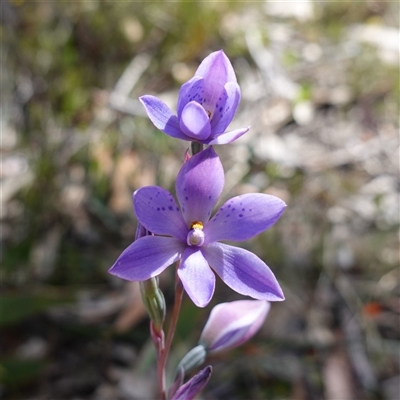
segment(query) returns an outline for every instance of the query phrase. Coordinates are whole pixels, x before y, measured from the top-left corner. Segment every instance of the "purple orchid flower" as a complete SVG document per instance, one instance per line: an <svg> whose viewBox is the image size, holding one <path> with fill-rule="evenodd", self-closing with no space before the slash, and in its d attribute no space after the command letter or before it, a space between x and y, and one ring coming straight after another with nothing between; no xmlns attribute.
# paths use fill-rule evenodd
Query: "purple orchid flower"
<svg viewBox="0 0 400 400"><path fill-rule="evenodd" d="M199 343L209 352L213 353L239 346L251 338L260 328L264 322L270 308L270 303L266 301L242 300L218 304L212 309L210 316L201 334Z"/></svg>
<svg viewBox="0 0 400 400"><path fill-rule="evenodd" d="M224 52L220 50L212 53L202 61L196 72L194 77L184 84L180 89L177 107L177 117L165 103L153 96L147 95L139 97L150 119L157 128L170 136L189 141L196 141L203 144L224 144L232 142L248 131L249 127L227 132L225 130L233 119L240 101L240 91L232 65Z"/></svg>
<svg viewBox="0 0 400 400"><path fill-rule="evenodd" d="M134 194L134 208L139 222L155 236L145 236L135 241L123 252L108 272L131 281L142 281L158 275L175 261L182 260L177 271L185 290L194 303L200 307L206 306L211 299L215 288L215 276L210 267L215 271L228 286L237 292L259 300L280 301L284 299L283 293L274 275L267 265L252 252L222 243L218 241L243 241L251 238L272 226L278 219L286 206L284 202L275 196L264 194L246 194L235 197L225 203L210 220L211 213L222 191L224 183L224 172L219 157L211 146L192 157L181 167L176 180L176 192L181 209L177 205L171 193L158 186L149 186L138 189Z"/></svg>

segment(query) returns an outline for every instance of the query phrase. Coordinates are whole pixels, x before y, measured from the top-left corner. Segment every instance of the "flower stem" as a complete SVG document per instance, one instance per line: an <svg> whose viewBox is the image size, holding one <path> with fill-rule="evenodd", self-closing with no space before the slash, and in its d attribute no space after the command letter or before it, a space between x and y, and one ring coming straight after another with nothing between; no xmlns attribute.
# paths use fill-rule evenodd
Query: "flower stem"
<svg viewBox="0 0 400 400"><path fill-rule="evenodd" d="M191 149L192 155L194 155L200 152L204 149L204 145L198 142L192 141L191 144Z"/></svg>
<svg viewBox="0 0 400 400"><path fill-rule="evenodd" d="M165 346L159 351L158 368L158 376L160 396L160 400L166 400L165 379L165 369L166 363L173 339L175 332L182 302L183 294L183 286L181 280L176 272L175 289L175 301L167 336Z"/></svg>

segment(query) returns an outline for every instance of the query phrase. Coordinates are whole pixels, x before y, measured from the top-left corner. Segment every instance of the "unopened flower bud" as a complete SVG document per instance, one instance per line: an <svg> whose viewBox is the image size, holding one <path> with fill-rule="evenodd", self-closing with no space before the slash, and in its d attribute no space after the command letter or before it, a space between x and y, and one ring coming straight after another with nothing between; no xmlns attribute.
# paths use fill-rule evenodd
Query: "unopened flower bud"
<svg viewBox="0 0 400 400"><path fill-rule="evenodd" d="M165 317L166 310L166 306L164 296L158 285L158 278L153 277L148 280L140 282L140 288L143 302L148 313L153 323L154 328L159 335L161 333L162 327ZM135 241L143 237L152 235L152 233L145 228L141 223L138 223L135 236Z"/></svg>
<svg viewBox="0 0 400 400"><path fill-rule="evenodd" d="M248 340L257 332L264 322L270 308L270 303L266 301L245 300L223 303L214 307L206 324L202 332L199 343L203 345L209 353L213 353L239 346L243 343Z"/></svg>
<svg viewBox="0 0 400 400"><path fill-rule="evenodd" d="M187 353L182 359L179 364L177 368L177 372L179 373L179 371L183 370L184 374L188 373L191 370L196 367L201 365L205 361L206 355L206 350L203 345L198 345Z"/></svg>
<svg viewBox="0 0 400 400"><path fill-rule="evenodd" d="M161 331L165 317L166 312L166 308L165 299L163 294L158 285L158 278L151 278L146 281L140 282L140 288L143 302L156 330Z"/></svg>
<svg viewBox="0 0 400 400"><path fill-rule="evenodd" d="M190 380L180 387L171 399L172 400L190 400L194 399L197 394L201 391L208 382L211 376L212 370L212 366L208 366L202 370L197 374L190 379Z"/></svg>

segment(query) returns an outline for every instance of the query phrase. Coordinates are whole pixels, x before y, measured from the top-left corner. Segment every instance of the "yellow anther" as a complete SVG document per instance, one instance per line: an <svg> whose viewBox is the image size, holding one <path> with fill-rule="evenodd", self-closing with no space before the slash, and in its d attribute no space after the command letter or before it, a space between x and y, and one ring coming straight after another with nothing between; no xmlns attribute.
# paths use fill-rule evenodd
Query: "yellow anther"
<svg viewBox="0 0 400 400"><path fill-rule="evenodd" d="M203 224L199 221L195 221L191 224L190 228L191 226L191 229L196 229L203 230Z"/></svg>

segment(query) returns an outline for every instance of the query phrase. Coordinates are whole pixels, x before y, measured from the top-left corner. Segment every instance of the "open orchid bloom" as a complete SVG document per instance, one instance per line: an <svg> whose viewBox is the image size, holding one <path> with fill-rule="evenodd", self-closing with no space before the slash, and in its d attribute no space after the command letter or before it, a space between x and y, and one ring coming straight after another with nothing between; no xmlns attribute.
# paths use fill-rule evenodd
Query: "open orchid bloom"
<svg viewBox="0 0 400 400"><path fill-rule="evenodd" d="M208 366L203 369L197 374L195 375L187 382L178 389L171 399L172 400L190 400L194 399L197 394L201 391L208 382L211 376L212 370L212 366Z"/></svg>
<svg viewBox="0 0 400 400"><path fill-rule="evenodd" d="M212 309L210 316L201 334L199 343L204 346L207 352L213 353L239 346L248 340L257 332L264 322L270 308L270 303L266 301L244 300L236 301L219 304Z"/></svg>
<svg viewBox="0 0 400 400"><path fill-rule="evenodd" d="M134 208L139 222L154 235L141 237L129 246L119 257L109 272L124 279L132 281L142 281L158 275L170 265L180 259L178 273L187 294L198 307L205 307L211 299L215 288L215 276L211 267L228 286L237 292L259 300L280 301L284 299L283 293L274 275L268 266L253 253L237 247L221 243L219 241L243 241L249 239L271 227L278 219L286 206L284 202L275 196L260 193L240 195L229 200L211 218L211 213L221 194L224 183L224 172L219 157L211 146L192 157L181 167L176 180L176 192L180 206L179 208L171 193L158 186L150 186L139 189L134 193Z"/></svg>
<svg viewBox="0 0 400 400"><path fill-rule="evenodd" d="M142 96L140 100L144 106L150 119L157 128L172 137L190 141L196 141L203 144L225 144L233 141L248 131L249 127L228 132L224 132L235 115L240 99L240 91L232 65L224 52L220 50L212 53L202 61L196 72L194 77L184 84L180 89L177 107L177 117L166 104L156 97L148 95Z"/></svg>

